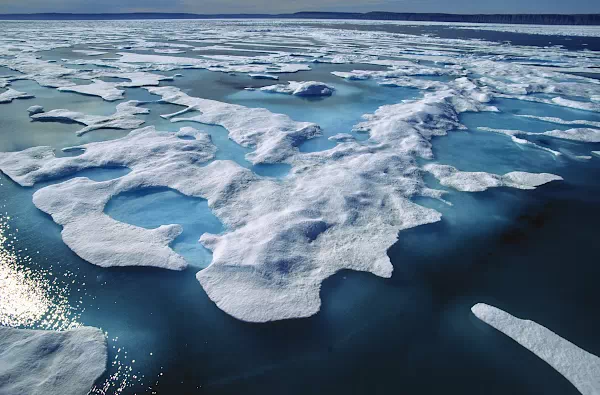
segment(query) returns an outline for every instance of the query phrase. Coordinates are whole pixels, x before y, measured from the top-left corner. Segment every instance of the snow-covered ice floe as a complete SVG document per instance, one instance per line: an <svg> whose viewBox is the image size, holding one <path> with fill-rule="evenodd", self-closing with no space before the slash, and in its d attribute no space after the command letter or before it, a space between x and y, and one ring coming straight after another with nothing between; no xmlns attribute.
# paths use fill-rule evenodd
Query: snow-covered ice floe
<svg viewBox="0 0 600 395"><path fill-rule="evenodd" d="M116 112L109 116L95 116L63 109L55 109L45 113L42 106L33 106L28 109L32 120L39 121L75 122L86 126L75 133L82 135L91 131L101 129L133 129L142 125L145 121L135 116L141 114L146 114L150 111L145 108L138 107L140 101L127 101L129 102L119 103L116 107Z"/></svg>
<svg viewBox="0 0 600 395"><path fill-rule="evenodd" d="M279 76L267 74L254 73L250 73L249 75L251 78L258 79L277 80L279 80Z"/></svg>
<svg viewBox="0 0 600 395"><path fill-rule="evenodd" d="M584 350L541 325L533 321L519 319L495 307L480 303L473 306L471 310L477 318L505 334L546 362L573 384L582 395L596 395L600 393L600 358Z"/></svg>
<svg viewBox="0 0 600 395"><path fill-rule="evenodd" d="M12 101L15 99L29 99L34 97L35 96L22 92L9 88L5 91L6 92L0 93L0 104L13 102Z"/></svg>
<svg viewBox="0 0 600 395"><path fill-rule="evenodd" d="M41 189L34 194L34 205L52 216L55 222L63 226L62 239L77 254L88 261L100 266L151 266L179 270L187 266L185 260L168 246L183 231L180 225L167 225L154 229L147 229L117 222L102 212L111 197L127 191L152 187L169 187L180 190L179 184L201 175L194 173L198 164L206 162L214 157L215 148L208 135L191 128L183 128L177 133L157 132L153 126L133 131L125 138L99 143L92 143L77 147L85 151L77 157L55 157L52 147L37 147L19 152L3 154L0 158L0 168L15 181L24 186L29 186L41 181L70 176L81 170L103 167L128 167L133 171L120 178L98 183L85 178L77 178ZM153 166L161 170L152 171Z"/></svg>
<svg viewBox="0 0 600 395"><path fill-rule="evenodd" d="M100 329L89 327L80 327L62 332L38 330L18 329L0 326L0 393L8 395L84 395L88 393L96 381L104 372L107 366L107 347L104 333Z"/></svg>
<svg viewBox="0 0 600 395"><path fill-rule="evenodd" d="M246 156L249 161L255 164L260 163L274 163L284 161L293 155L301 143L313 137L320 135L321 131L318 125L308 122L298 122L282 114L275 114L263 108L252 108L211 100L192 97L175 87L149 87L149 92L161 96L164 102L185 106L186 108L180 112L163 116L175 122L180 121L191 121L203 123L220 125L227 129L231 139L240 145L246 147L254 147L253 151ZM186 113L192 111L200 114L187 117L182 117Z"/></svg>
<svg viewBox="0 0 600 395"><path fill-rule="evenodd" d="M309 97L330 96L334 93L335 88L325 83L313 81L301 82L290 81L288 84L280 84L263 87L259 89L265 92L274 93L291 94L297 96Z"/></svg>
<svg viewBox="0 0 600 395"><path fill-rule="evenodd" d="M510 172L504 175L499 175L483 172L468 172L460 171L449 165L429 164L424 166L424 169L432 174L439 180L442 185L450 187L460 191L469 192L478 192L487 190L488 188L501 187L507 187L521 189L534 189L539 186L552 181L563 180L563 178L559 176L547 173Z"/></svg>

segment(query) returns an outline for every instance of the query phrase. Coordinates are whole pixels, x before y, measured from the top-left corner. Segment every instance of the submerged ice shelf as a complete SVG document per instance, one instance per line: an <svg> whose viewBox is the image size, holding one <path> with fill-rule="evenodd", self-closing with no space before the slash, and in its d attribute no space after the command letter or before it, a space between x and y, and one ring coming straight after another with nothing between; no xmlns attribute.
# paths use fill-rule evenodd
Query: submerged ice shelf
<svg viewBox="0 0 600 395"><path fill-rule="evenodd" d="M114 140L74 145L57 157L49 145L0 154L0 170L24 187L48 183L34 193L34 204L61 225L63 241L79 256L98 266L150 266L181 271L189 265L204 269L196 275L207 294L222 310L242 320L259 322L309 316L320 310L320 283L343 268L389 277L393 270L387 251L405 229L441 220L441 213L416 203L420 197L444 200L446 192L428 188L424 178L431 172L443 185L470 192L496 187L531 189L563 178L540 169L486 169L479 171L434 159L435 138L472 127L463 120L468 113L534 128L489 135L558 154L558 150L519 137L548 137L584 144L597 142L600 85L592 80L513 61L515 57L541 56L538 50L462 40L445 40L432 37L408 37L369 32L345 32L343 41L335 31L309 30L315 49L291 46L241 50L225 44L241 38L217 24L223 42L211 46L194 40L191 32L178 31L170 45L148 41L144 36L120 45L108 40L102 50L64 48L68 53L64 61L50 62L30 54L69 45L48 43L35 48L3 49L0 64L21 74L0 78L3 86L18 86L25 81L71 93L97 96L93 100L115 101L116 110L93 115L75 106L63 106L44 112L41 104L30 111L31 120L84 124L78 135L102 128L136 129L125 136ZM202 90L194 94L173 72L183 68L194 68L228 78L210 80L215 84L234 84L239 92L218 100L203 98ZM377 105L351 106L351 113L327 113L329 103L345 104L339 97L376 92ZM93 179L80 172L108 168L127 169L117 177ZM304 40L300 30L269 26L265 34L275 39L283 31ZM573 64L562 49L544 48L541 55ZM507 101L531 104L527 108L542 108L530 113L511 113ZM320 73L316 62L339 66L339 71ZM582 54L582 60L598 64L591 54ZM251 77L254 91L243 90ZM238 81L230 73L249 74ZM300 98L333 95L323 100ZM295 100L311 104L294 108ZM533 150L523 149L522 156L531 155ZM80 35L72 43L83 46ZM159 208L173 205L173 212ZM169 105L170 113L158 112ZM550 105L557 114L545 112Z"/></svg>

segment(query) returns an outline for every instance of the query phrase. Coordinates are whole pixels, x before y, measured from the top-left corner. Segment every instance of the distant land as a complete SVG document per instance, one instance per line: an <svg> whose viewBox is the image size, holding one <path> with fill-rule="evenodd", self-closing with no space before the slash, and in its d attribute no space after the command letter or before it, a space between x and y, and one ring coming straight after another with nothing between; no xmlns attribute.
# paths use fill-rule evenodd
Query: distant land
<svg viewBox="0 0 600 395"><path fill-rule="evenodd" d="M290 14L204 14L182 13L102 13L94 14L72 13L44 13L22 14L0 14L0 20L123 20L146 19L326 19L349 20L384 20L407 21L444 22L517 24L571 25L600 25L600 14L454 14L432 13L405 13L383 12L354 13L334 12L299 12Z"/></svg>

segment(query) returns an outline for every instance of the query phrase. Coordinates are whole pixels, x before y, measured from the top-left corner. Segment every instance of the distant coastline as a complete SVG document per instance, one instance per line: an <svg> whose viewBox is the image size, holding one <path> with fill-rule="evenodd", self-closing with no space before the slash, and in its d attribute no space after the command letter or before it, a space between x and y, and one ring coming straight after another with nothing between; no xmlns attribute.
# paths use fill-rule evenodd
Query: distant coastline
<svg viewBox="0 0 600 395"><path fill-rule="evenodd" d="M0 20L124 20L147 19L326 19L349 20L374 20L428 22L492 23L507 24L560 25L600 25L600 14L455 14L433 13L405 13L383 12L354 13L334 12L299 12L288 14L204 14L182 13L99 13L95 14L77 13L43 13L21 14L0 14Z"/></svg>

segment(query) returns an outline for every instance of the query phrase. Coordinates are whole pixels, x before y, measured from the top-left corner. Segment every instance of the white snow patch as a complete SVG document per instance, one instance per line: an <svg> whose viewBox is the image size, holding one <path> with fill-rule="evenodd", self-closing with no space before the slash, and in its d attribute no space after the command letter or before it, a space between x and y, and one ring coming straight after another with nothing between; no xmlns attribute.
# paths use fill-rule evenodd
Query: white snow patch
<svg viewBox="0 0 600 395"><path fill-rule="evenodd" d="M331 96L335 89L334 87L321 82L312 81L300 82L291 81L286 84L280 84L263 87L259 89L265 92L276 93L291 94L297 96L309 97L322 96Z"/></svg>
<svg viewBox="0 0 600 395"><path fill-rule="evenodd" d="M584 128L573 128L575 129L561 130L554 130L545 132L542 134L549 136L562 139L585 142L596 143L600 142L600 129Z"/></svg>
<svg viewBox="0 0 600 395"><path fill-rule="evenodd" d="M76 53L80 53L89 56L97 56L107 54L108 52L93 50L72 50L72 52Z"/></svg>
<svg viewBox="0 0 600 395"><path fill-rule="evenodd" d="M31 119L41 121L70 121L82 124L87 126L77 132L77 135L82 135L89 132L100 129L133 129L138 127L145 122L141 119L135 116L139 114L147 114L149 110L145 108L141 108L137 106L140 102L136 101L128 101L117 105L115 113L109 116L104 116L88 115L83 113L62 109L57 109L47 112L43 112L43 108L35 108L30 112Z"/></svg>
<svg viewBox="0 0 600 395"><path fill-rule="evenodd" d="M469 192L479 192L496 187L508 187L522 189L534 189L539 186L552 181L563 180L562 177L547 173L511 172L504 175L499 175L483 172L463 172L451 166L435 164L424 165L424 169L432 174L439 180L442 185L450 187L460 191Z"/></svg>
<svg viewBox="0 0 600 395"><path fill-rule="evenodd" d="M78 85L59 87L58 90L63 91L74 92L87 95L103 97L102 98L107 101L114 101L119 100L123 98L124 91L117 89L117 83L107 82L100 80L93 80L93 83L86 85Z"/></svg>
<svg viewBox="0 0 600 395"><path fill-rule="evenodd" d="M26 93L15 90L9 87L6 91L0 94L0 104L10 103L11 102L15 99L26 99L33 98L34 96Z"/></svg>
<svg viewBox="0 0 600 395"><path fill-rule="evenodd" d="M246 155L247 159L254 164L261 163L272 163L284 161L296 153L300 144L307 139L320 135L321 131L318 125L308 122L298 122L282 114L275 114L263 108L251 108L205 99L191 97L175 87L159 87L155 88L146 88L152 93L161 96L163 101L188 107L187 109L167 117L175 121L191 121L209 124L221 125L227 129L232 140L245 147L255 147L254 151ZM188 118L175 117L189 110L201 113Z"/></svg>
<svg viewBox="0 0 600 395"><path fill-rule="evenodd" d="M272 75L268 74L262 74L252 73L248 75L254 79L264 79L275 80L279 80L279 76Z"/></svg>
<svg viewBox="0 0 600 395"><path fill-rule="evenodd" d="M81 327L62 332L37 330L17 329L0 326L0 393L14 395L84 395L88 393L98 378L104 373L107 363L107 347L104 333L100 329L89 327Z"/></svg>
<svg viewBox="0 0 600 395"><path fill-rule="evenodd" d="M471 308L474 316L508 336L546 362L573 384L582 395L597 395L600 391L600 358L584 350L541 325L533 321L519 319L495 307L480 303Z"/></svg>

